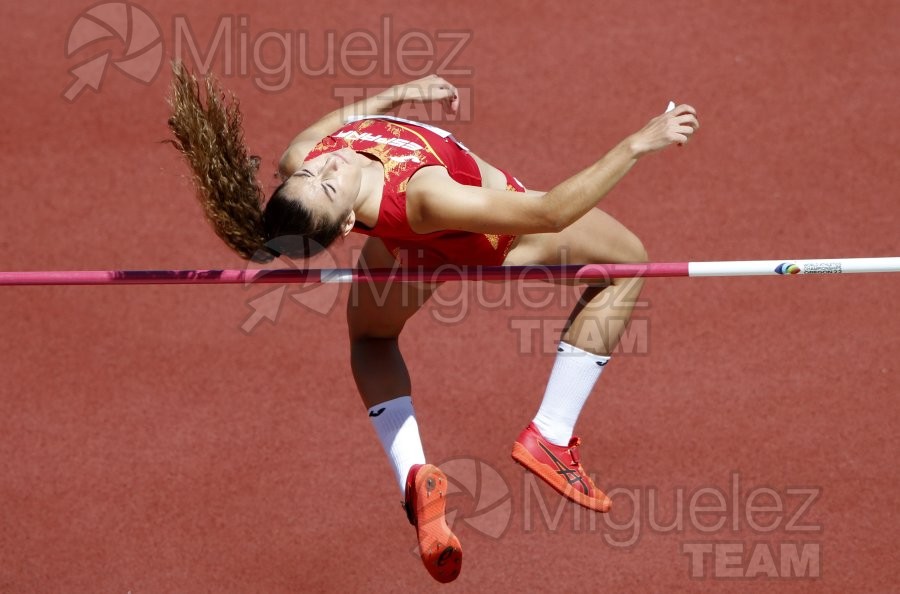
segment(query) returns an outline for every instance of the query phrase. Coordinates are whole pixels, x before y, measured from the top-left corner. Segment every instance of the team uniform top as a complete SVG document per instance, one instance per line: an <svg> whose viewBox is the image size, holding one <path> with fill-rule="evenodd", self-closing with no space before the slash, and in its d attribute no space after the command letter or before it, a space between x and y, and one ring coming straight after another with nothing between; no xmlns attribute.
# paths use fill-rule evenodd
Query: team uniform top
<svg viewBox="0 0 900 594"><path fill-rule="evenodd" d="M424 266L429 267L445 264L466 265L501 265L515 240L514 235L498 235L449 230L420 234L410 229L406 209L406 190L409 179L423 166L444 166L453 180L464 185L481 186L482 180L477 164L466 148L448 133L432 126L386 116L360 118L350 122L319 142L309 154L310 158L347 147L378 159L384 167L384 187L377 222L371 228L357 221L354 231L379 238L404 267ZM506 174L508 191L524 192L525 188L512 175Z"/></svg>

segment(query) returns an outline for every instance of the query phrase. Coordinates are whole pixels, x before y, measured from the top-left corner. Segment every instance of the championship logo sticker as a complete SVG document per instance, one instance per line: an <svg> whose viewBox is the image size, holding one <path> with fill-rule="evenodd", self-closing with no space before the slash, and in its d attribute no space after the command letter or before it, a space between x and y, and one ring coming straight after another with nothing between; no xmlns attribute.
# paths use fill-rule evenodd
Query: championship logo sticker
<svg viewBox="0 0 900 594"><path fill-rule="evenodd" d="M792 275L800 273L801 271L800 267L796 264L788 262L785 262L778 265L775 269L775 273L782 275Z"/></svg>

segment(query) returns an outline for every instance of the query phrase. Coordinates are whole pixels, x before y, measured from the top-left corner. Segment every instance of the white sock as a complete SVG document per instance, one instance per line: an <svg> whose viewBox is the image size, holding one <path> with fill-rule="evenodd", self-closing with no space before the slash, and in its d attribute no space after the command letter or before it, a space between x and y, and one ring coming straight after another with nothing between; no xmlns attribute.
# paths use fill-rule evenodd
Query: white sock
<svg viewBox="0 0 900 594"><path fill-rule="evenodd" d="M405 494L405 482L410 468L415 464L425 464L425 458L416 421L411 396L403 396L376 405L368 409L370 419L377 433L383 447L392 465L401 493Z"/></svg>
<svg viewBox="0 0 900 594"><path fill-rule="evenodd" d="M545 438L556 445L567 446L572 436L577 419L586 401L610 357L592 354L560 340L557 355L540 408L533 420L534 424Z"/></svg>

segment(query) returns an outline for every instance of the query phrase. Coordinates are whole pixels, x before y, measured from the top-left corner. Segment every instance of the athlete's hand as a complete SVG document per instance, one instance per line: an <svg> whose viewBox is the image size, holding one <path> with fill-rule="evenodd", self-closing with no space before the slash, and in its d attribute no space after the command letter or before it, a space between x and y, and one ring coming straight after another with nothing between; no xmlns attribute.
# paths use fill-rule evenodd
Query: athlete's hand
<svg viewBox="0 0 900 594"><path fill-rule="evenodd" d="M673 144L683 145L689 141L700 125L694 108L689 105L684 104L676 106L672 111L662 114L652 119L638 132L630 137L631 145L638 155L643 155L661 150Z"/></svg>
<svg viewBox="0 0 900 594"><path fill-rule="evenodd" d="M395 86L392 90L399 103L406 101L429 102L438 101L442 103L445 112L455 115L459 106L459 97L456 87L441 77L433 74L423 78Z"/></svg>

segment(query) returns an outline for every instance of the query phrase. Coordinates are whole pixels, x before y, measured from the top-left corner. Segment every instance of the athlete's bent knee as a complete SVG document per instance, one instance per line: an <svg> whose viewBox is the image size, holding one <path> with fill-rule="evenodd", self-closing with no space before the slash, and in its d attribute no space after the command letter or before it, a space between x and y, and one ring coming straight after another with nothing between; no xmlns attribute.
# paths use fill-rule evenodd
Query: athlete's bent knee
<svg viewBox="0 0 900 594"><path fill-rule="evenodd" d="M369 312L348 303L347 312L347 320L348 332L350 340L383 339L397 338L405 325L405 320L391 319L382 312Z"/></svg>

